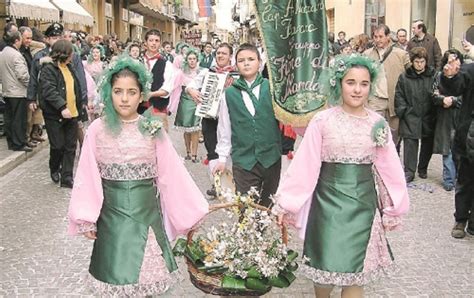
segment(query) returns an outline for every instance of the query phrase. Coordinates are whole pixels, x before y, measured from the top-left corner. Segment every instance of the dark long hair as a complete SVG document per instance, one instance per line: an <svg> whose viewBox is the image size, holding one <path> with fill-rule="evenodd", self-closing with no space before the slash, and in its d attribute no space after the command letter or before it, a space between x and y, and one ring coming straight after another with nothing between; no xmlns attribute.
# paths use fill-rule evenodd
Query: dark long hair
<svg viewBox="0 0 474 298"><path fill-rule="evenodd" d="M73 46L71 42L66 40L59 40L54 43L54 44L51 49L51 51L49 55L52 59L54 62L63 63L68 59L73 52Z"/></svg>

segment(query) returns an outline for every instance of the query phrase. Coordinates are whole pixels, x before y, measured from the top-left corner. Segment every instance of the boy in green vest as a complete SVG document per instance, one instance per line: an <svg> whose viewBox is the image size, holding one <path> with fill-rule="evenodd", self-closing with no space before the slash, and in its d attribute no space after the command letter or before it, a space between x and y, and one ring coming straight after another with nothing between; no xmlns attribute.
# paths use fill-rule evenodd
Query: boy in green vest
<svg viewBox="0 0 474 298"><path fill-rule="evenodd" d="M219 156L219 161L212 173L223 172L228 156L232 157L232 169L237 192L246 193L254 186L260 194L259 204L268 207L272 204L269 196L275 193L279 183L281 167L281 138L278 123L275 117L271 97L269 82L260 75L259 68L261 61L260 55L256 47L250 44L242 44L236 52L236 65L241 76L224 93L220 105L218 129L218 142L216 150Z"/></svg>

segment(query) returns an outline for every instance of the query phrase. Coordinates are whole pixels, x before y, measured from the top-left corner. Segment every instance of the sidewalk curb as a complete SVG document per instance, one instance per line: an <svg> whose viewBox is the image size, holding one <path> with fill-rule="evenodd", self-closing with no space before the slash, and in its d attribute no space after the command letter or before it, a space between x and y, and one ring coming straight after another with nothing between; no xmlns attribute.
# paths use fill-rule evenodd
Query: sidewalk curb
<svg viewBox="0 0 474 298"><path fill-rule="evenodd" d="M0 177L5 175L27 160L33 157L37 153L49 145L49 140L43 141L45 142L38 143L37 147L33 148L32 152L11 151L12 153L7 157L0 161Z"/></svg>

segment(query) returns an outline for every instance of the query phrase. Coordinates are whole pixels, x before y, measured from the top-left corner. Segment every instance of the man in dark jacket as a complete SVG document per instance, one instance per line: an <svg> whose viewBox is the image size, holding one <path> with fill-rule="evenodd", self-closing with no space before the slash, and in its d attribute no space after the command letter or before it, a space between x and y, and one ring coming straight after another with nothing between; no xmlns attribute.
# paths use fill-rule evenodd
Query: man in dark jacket
<svg viewBox="0 0 474 298"><path fill-rule="evenodd" d="M53 45L50 56L42 59L42 66L38 84L39 103L43 111L50 144L50 156L49 165L51 173L51 177L54 182L61 182L61 187L73 188L73 169L76 149L77 145L78 125L78 120L81 119L82 109L86 102L82 100L79 81L70 63L73 55L73 45L68 41L64 40L60 40Z"/></svg>
<svg viewBox="0 0 474 298"><path fill-rule="evenodd" d="M427 179L427 168L432 155L435 120L435 110L432 101L432 89L434 78L434 70L426 66L427 60L427 54L425 49L421 47L417 47L410 50L410 58L412 65L405 73L400 76L396 86L395 97L395 111L400 120L399 133L403 139L404 149L404 163L405 177L407 182L413 181L418 161L417 155L418 151L419 141L421 138L421 146L418 167L418 174L420 178Z"/></svg>
<svg viewBox="0 0 474 298"><path fill-rule="evenodd" d="M441 65L442 52L437 39L433 36L427 32L427 28L425 24L421 20L413 21L412 27L412 31L414 35L412 39L408 43L407 52L416 47L422 47L426 49L428 56L427 65L435 69L435 70L439 70Z"/></svg>
<svg viewBox="0 0 474 298"><path fill-rule="evenodd" d="M39 76L44 60L48 60L51 49L54 44L63 37L63 26L58 23L53 23L45 30L45 40L48 46L39 52L34 56L32 65L30 71L30 79L28 87L27 98L29 102L29 106L33 111L38 108L37 103L40 94L39 89ZM71 69L77 79L78 87L76 91L79 91L80 99L83 103L87 104L87 89L85 79L85 75L82 62L79 55L73 54L71 65ZM72 177L63 177L63 180L60 176L61 169L56 166L58 162L53 162L52 166L50 161L51 179L57 184L61 179L64 186L72 185ZM54 132L48 131L48 137L50 141L51 151L56 150L54 147L62 147L53 145L57 140ZM48 118L55 121L59 119L49 117L52 115L47 111L43 110L43 115L45 119L47 130L48 128ZM81 105L79 113L79 120L87 118L83 108ZM72 135L77 142L77 132ZM58 154L51 153L52 156L57 156ZM66 176L69 175L67 168L66 170Z"/></svg>
<svg viewBox="0 0 474 298"><path fill-rule="evenodd" d="M46 30L44 34L47 47L34 55L30 71L30 80L28 88L27 98L30 104L30 109L36 110L37 106L36 101L37 101L38 83L38 76L41 66L41 59L48 56L54 43L62 38L64 29L62 25L58 23L52 23ZM79 81L82 99L87 102L87 87L83 65L79 54L74 53L71 64L72 64L72 68Z"/></svg>
<svg viewBox="0 0 474 298"><path fill-rule="evenodd" d="M455 211L454 216L456 221L451 234L453 238L461 238L465 237L465 230L472 235L474 234L474 160L469 158L470 157L467 144L472 141L472 135L468 139L468 134L472 121L472 117L474 110L474 64L465 64L461 66L459 60L453 55L448 58L448 62L443 68L443 74L440 79L440 86L445 90L447 95L458 96L462 95L463 101L459 112L458 123L455 135L453 149L454 154L458 156L459 160L458 165L458 175L456 184L455 203Z"/></svg>

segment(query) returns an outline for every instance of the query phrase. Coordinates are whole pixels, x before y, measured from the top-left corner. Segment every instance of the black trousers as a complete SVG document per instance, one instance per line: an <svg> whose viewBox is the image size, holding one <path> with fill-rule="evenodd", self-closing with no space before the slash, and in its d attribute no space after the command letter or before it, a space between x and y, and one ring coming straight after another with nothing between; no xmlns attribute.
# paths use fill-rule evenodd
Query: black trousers
<svg viewBox="0 0 474 298"><path fill-rule="evenodd" d="M406 177L413 177L418 166L418 173L426 173L432 155L433 147L433 137L427 137L421 139L421 146L419 154L419 159L418 157L419 139L403 138L404 154L404 169Z"/></svg>
<svg viewBox="0 0 474 298"><path fill-rule="evenodd" d="M204 139L204 144L207 151L207 159L209 160L213 160L218 158L219 157L217 153L215 151L217 143L217 131L218 121L217 119L203 118L201 123L202 125L202 132Z"/></svg>
<svg viewBox="0 0 474 298"><path fill-rule="evenodd" d="M49 166L51 172L55 172L60 171L62 180L72 179L76 148L77 147L78 127L77 117L76 118L68 119L55 120L45 119L45 123L50 144L50 155Z"/></svg>
<svg viewBox="0 0 474 298"><path fill-rule="evenodd" d="M249 191L251 187L255 187L260 194L260 201L258 203L266 207L270 207L273 204L269 196L275 194L279 184L281 168L281 157L278 161L268 168L264 168L259 162L249 171L246 170L234 164L232 168L233 170L233 176L237 192L245 194Z"/></svg>
<svg viewBox="0 0 474 298"><path fill-rule="evenodd" d="M15 150L19 149L23 147L27 144L26 134L27 126L27 107L26 98L4 98L5 102L4 124L5 134L7 138L8 149Z"/></svg>
<svg viewBox="0 0 474 298"><path fill-rule="evenodd" d="M294 145L296 140L294 139L283 135L283 132L282 135L282 139L281 137L282 147L282 155L287 155L290 151L294 151Z"/></svg>
<svg viewBox="0 0 474 298"><path fill-rule="evenodd" d="M466 157L461 157L459 161L459 165L457 175L457 180L455 190L455 212L454 214L456 222L464 222L469 221L471 230L474 224L474 162L469 161Z"/></svg>

